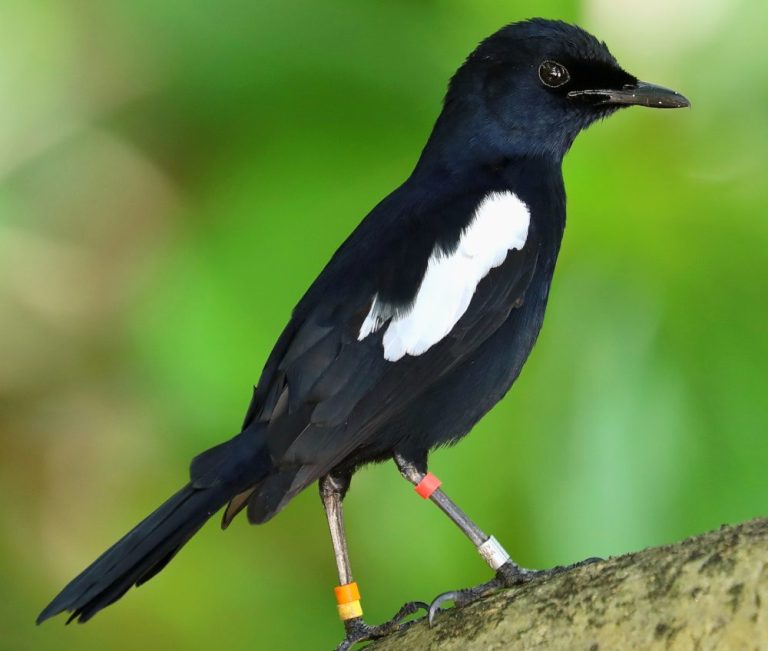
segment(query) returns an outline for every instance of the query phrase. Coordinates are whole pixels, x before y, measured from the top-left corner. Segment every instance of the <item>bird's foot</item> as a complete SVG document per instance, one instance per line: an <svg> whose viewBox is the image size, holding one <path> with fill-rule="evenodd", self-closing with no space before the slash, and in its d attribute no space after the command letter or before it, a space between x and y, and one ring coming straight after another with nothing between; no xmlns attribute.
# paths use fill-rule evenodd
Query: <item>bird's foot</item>
<svg viewBox="0 0 768 651"><path fill-rule="evenodd" d="M435 616L445 602L452 601L455 608L461 608L470 604L501 589L514 587L528 582L545 574L551 570L532 570L520 567L510 560L498 569L493 579L474 587L451 591L440 594L434 599L429 607L428 618L430 626L434 623Z"/></svg>
<svg viewBox="0 0 768 651"><path fill-rule="evenodd" d="M516 587L536 579L553 576L581 566L603 560L595 557L567 566L558 566L545 570L533 570L524 568L509 560L497 570L495 577L489 581L474 587L451 591L440 594L431 603L428 610L428 620L431 627L434 623L435 617L443 604L450 601L454 603L454 608L462 608L501 589Z"/></svg>
<svg viewBox="0 0 768 651"><path fill-rule="evenodd" d="M345 621L346 638L336 647L336 651L349 651L355 644L380 638L407 627L417 620L402 621L422 609L426 611L430 608L425 602L408 602L400 609L391 620L376 626L370 626L360 616Z"/></svg>

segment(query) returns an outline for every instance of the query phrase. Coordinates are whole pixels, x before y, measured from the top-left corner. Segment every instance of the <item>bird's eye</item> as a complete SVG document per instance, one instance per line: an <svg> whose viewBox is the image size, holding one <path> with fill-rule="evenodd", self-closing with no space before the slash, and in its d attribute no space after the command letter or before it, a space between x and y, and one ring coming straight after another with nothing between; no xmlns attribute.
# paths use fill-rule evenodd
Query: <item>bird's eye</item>
<svg viewBox="0 0 768 651"><path fill-rule="evenodd" d="M549 60L545 60L539 67L538 72L541 82L548 87L555 88L562 86L570 80L570 75L567 69L562 64Z"/></svg>

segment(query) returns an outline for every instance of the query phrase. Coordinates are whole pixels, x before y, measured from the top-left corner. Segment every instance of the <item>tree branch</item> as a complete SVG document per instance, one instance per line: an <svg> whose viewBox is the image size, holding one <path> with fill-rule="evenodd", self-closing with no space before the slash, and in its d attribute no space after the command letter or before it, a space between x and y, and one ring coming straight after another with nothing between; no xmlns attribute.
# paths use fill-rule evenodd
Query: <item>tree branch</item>
<svg viewBox="0 0 768 651"><path fill-rule="evenodd" d="M497 594L462 609L439 614L431 630L423 620L374 644L375 651L431 650L450 651L485 651L490 649L611 651L619 649L694 649L702 651L713 649L768 649L768 603L768 519L758 519L734 526L728 526L672 545L650 549L582 567Z"/></svg>

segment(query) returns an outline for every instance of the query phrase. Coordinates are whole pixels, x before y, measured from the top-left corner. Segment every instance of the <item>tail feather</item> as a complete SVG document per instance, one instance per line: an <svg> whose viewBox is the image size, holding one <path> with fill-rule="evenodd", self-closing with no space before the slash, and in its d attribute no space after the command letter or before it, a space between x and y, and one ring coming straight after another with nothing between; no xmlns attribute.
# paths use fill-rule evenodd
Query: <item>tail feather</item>
<svg viewBox="0 0 768 651"><path fill-rule="evenodd" d="M65 611L71 612L70 620L85 622L102 609L117 600L131 587L141 585L158 573L209 518L238 494L260 485L273 471L272 461L263 439L263 425L256 423L230 440L203 453L193 460L190 472L191 481L130 531L66 586L38 616L38 623Z"/></svg>
<svg viewBox="0 0 768 651"><path fill-rule="evenodd" d="M271 454L264 442L264 423L253 423L239 434L227 441L205 451L193 459L190 468L190 476L193 485L197 487L211 487L222 484L240 486L238 493L254 485L254 472L263 477L272 466Z"/></svg>
<svg viewBox="0 0 768 651"><path fill-rule="evenodd" d="M220 489L197 489L188 484L174 495L109 549L64 588L61 592L41 613L37 619L38 623L67 610L72 613L68 621L78 620L85 622L100 610L117 600L133 585L140 585L160 571L189 539L218 510L226 503L230 495Z"/></svg>

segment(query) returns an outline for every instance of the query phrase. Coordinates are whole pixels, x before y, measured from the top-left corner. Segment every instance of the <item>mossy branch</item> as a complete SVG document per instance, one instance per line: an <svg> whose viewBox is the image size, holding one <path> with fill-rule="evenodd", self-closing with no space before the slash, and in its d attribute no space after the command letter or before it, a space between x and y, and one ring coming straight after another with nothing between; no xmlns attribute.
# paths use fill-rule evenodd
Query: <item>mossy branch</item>
<svg viewBox="0 0 768 651"><path fill-rule="evenodd" d="M424 620L373 645L376 651L432 650L449 651L486 651L494 649L574 651L655 650L768 650L768 519L758 519L697 536L675 544L646 550L571 570L562 574L499 593L460 610L442 612L431 629Z"/></svg>

